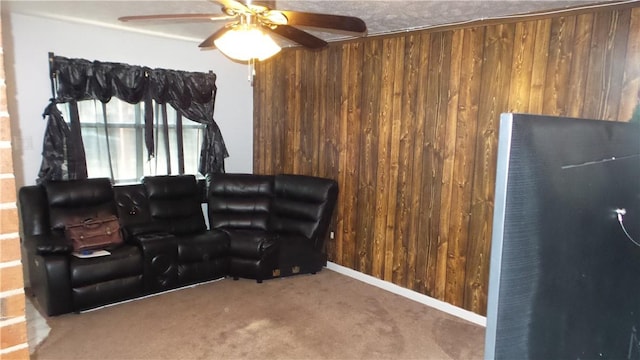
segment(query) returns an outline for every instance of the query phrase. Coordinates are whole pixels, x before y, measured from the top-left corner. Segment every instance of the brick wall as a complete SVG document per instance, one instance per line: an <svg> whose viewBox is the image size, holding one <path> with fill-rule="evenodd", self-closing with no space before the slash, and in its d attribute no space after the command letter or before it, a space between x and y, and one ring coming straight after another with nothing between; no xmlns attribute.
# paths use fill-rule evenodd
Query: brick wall
<svg viewBox="0 0 640 360"><path fill-rule="evenodd" d="M10 117L8 113L3 50L1 32L0 35L0 359L29 359L26 329L24 284L23 279L20 249L18 217L16 203L16 190L12 158Z"/></svg>

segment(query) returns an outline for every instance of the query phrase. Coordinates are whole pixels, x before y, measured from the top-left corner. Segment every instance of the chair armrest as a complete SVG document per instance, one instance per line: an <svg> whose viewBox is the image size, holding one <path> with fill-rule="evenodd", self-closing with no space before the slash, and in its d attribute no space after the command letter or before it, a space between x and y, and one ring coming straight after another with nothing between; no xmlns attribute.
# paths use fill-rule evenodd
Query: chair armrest
<svg viewBox="0 0 640 360"><path fill-rule="evenodd" d="M143 267L143 277L146 291L151 292L162 291L175 286L178 284L178 240L174 235L167 233L159 232L157 233L140 234L132 237L131 241L137 245L141 250L144 258Z"/></svg>
<svg viewBox="0 0 640 360"><path fill-rule="evenodd" d="M23 243L27 251L33 254L43 255L54 254L69 254L74 251L72 242L62 235L54 234L44 234L42 235L34 235L23 238Z"/></svg>
<svg viewBox="0 0 640 360"><path fill-rule="evenodd" d="M144 249L146 247L152 246L159 243L170 243L176 246L176 237L172 234L164 232L151 232L147 233L143 233L137 234L131 237L131 241Z"/></svg>
<svg viewBox="0 0 640 360"><path fill-rule="evenodd" d="M56 315L71 312L73 308L72 292L69 274L69 259L70 255L54 254L42 255L32 254L29 259L30 265L29 271L32 289L39 303L47 315Z"/></svg>
<svg viewBox="0 0 640 360"><path fill-rule="evenodd" d="M162 233L166 233L159 224L151 222L147 223L128 225L123 227L125 238L130 239L135 242L137 237L140 235Z"/></svg>

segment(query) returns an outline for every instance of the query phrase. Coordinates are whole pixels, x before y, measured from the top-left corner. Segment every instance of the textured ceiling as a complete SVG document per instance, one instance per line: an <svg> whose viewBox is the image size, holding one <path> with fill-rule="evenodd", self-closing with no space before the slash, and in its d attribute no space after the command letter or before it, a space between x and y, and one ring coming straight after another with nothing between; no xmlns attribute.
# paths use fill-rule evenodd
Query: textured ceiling
<svg viewBox="0 0 640 360"><path fill-rule="evenodd" d="M453 1L445 0L424 1L379 0L277 0L276 9L294 10L341 15L357 16L364 20L368 27L368 36L372 36L428 28L436 26L477 20L548 11L556 11L569 8L617 3L619 1L599 1L577 0L560 1L500 0ZM181 21L164 21L128 23L118 22L117 17L128 15L143 15L177 13L220 13L220 7L218 3L205 0L195 1L142 0L134 1L93 1L89 0L69 1L36 1L24 0L14 1L2 0L3 11L10 11L25 14L118 28L199 42L230 20L189 22ZM345 34L311 31L313 34L329 41L345 39Z"/></svg>

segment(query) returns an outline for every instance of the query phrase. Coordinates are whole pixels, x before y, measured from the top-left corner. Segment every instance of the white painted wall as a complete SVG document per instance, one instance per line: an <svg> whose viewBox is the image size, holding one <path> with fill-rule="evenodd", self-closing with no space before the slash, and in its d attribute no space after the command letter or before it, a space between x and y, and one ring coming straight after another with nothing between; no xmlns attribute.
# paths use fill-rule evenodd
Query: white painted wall
<svg viewBox="0 0 640 360"><path fill-rule="evenodd" d="M74 23L13 13L2 13L3 48L7 82L8 103L11 118L13 139L13 157L17 186L34 184L41 162L42 141L46 122L41 115L51 96L50 83L48 73L48 53L53 52L59 56L111 62L120 62L135 65L190 71L213 71L217 76L218 91L214 116L223 134L230 156L225 163L227 172L252 173L253 119L253 105L252 88L248 82L246 65L234 63L216 50L202 51L192 42L165 38L90 25Z"/></svg>

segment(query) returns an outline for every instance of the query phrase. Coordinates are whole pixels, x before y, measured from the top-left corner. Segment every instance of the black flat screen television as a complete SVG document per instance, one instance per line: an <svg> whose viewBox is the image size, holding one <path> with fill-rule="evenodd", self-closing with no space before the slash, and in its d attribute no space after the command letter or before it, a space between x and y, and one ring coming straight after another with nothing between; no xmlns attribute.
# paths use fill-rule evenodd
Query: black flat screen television
<svg viewBox="0 0 640 360"><path fill-rule="evenodd" d="M520 114L502 114L499 134L498 159L488 298L485 359L640 359L640 124Z"/></svg>

